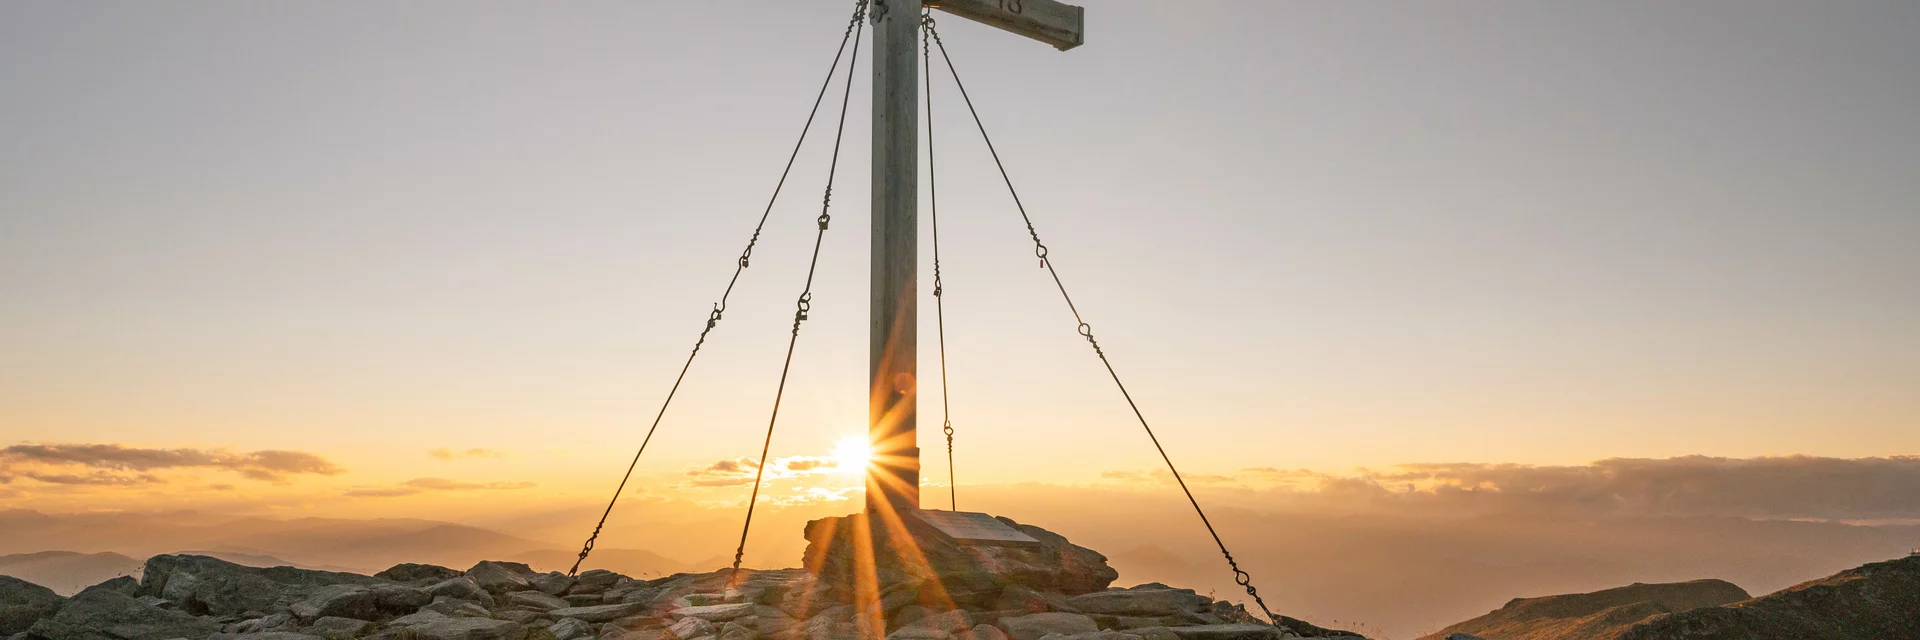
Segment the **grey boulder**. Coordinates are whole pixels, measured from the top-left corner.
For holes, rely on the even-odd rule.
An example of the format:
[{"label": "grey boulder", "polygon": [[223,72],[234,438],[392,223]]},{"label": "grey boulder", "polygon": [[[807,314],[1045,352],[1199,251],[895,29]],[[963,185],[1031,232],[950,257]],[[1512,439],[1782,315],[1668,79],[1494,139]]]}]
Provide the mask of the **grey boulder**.
[{"label": "grey boulder", "polygon": [[140,595],[154,596],[173,602],[187,613],[197,615],[235,615],[250,611],[267,611],[287,593],[302,594],[322,586],[347,584],[366,585],[379,584],[385,580],[356,574],[298,569],[287,567],[257,568],[243,566],[206,556],[186,555],[158,555],[146,562],[140,586]]},{"label": "grey boulder", "polygon": [[429,595],[439,597],[445,597],[476,602],[491,602],[492,598],[488,591],[484,589],[470,576],[464,576],[449,579],[435,584],[426,589]]},{"label": "grey boulder", "polygon": [[374,577],[400,582],[411,583],[433,583],[460,576],[462,572],[450,568],[427,564],[402,563],[375,574]]},{"label": "grey boulder", "polygon": [[36,620],[54,615],[66,601],[50,589],[22,580],[8,576],[0,575],[0,635],[10,635],[26,631],[33,626]]},{"label": "grey boulder", "polygon": [[310,621],[325,617],[335,617],[362,620],[373,620],[380,617],[374,594],[367,588],[355,585],[329,585],[317,589],[306,598],[290,605],[288,610],[303,621]]},{"label": "grey boulder", "polygon": [[529,571],[519,571],[526,566],[492,561],[483,561],[466,571],[466,576],[489,593],[500,594],[535,589],[528,578]]},{"label": "grey boulder", "polygon": [[205,638],[221,630],[221,625],[213,620],[151,606],[119,592],[103,589],[83,592],[75,597],[54,616],[35,622],[28,633],[49,640],[169,640],[175,638]]}]

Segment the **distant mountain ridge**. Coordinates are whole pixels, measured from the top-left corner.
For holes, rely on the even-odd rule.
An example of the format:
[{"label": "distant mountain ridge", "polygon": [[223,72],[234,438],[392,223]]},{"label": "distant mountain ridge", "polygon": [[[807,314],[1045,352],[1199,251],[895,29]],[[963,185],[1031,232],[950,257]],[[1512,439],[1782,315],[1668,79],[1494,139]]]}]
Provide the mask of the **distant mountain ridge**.
[{"label": "distant mountain ridge", "polygon": [[1449,626],[1419,640],[1773,640],[1880,640],[1920,638],[1920,553],[1902,558],[1868,564],[1752,599],[1732,584],[1717,580],[1662,584],[1638,584],[1590,593],[1516,599],[1489,614]]},{"label": "distant mountain ridge", "polygon": [[1491,640],[1576,640],[1607,637],[1617,634],[1652,616],[1726,604],[1747,600],[1751,596],[1738,586],[1721,580],[1707,579],[1679,583],[1647,584],[1639,583],[1595,592],[1514,599],[1499,609],[1477,618],[1452,625],[1420,640],[1443,640],[1458,633]]},{"label": "distant mountain ridge", "polygon": [[[247,517],[222,517],[194,512],[151,514],[50,514],[18,509],[0,511],[0,552],[19,552],[0,557],[0,575],[11,575],[69,595],[84,587],[121,575],[137,576],[145,557],[179,553],[209,556],[247,566],[264,567],[279,566],[369,574],[403,562],[465,567],[487,558],[506,558],[546,570],[565,570],[572,566],[577,550],[478,527],[423,519],[377,519],[363,520],[312,518],[281,520]],[[629,575],[662,575],[691,570],[695,565],[648,550],[601,548],[584,568],[603,568]]]},{"label": "distant mountain ridge", "polygon": [[1742,602],[1653,617],[1620,634],[1616,640],[1733,640],[1745,638],[1789,638],[1811,640],[1881,640],[1897,638],[1920,638],[1920,553],[1903,558],[1870,564]]}]

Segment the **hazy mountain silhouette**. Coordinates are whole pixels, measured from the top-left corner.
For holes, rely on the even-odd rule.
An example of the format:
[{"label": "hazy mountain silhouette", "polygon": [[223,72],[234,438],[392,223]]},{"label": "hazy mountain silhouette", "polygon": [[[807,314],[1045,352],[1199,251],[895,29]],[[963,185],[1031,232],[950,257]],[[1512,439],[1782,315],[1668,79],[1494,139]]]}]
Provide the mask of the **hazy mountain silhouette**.
[{"label": "hazy mountain silhouette", "polygon": [[144,559],[137,559],[117,553],[107,552],[86,554],[68,551],[44,551],[0,556],[0,575],[7,575],[47,587],[63,595],[70,595],[85,587],[119,576],[127,575],[138,576]]}]

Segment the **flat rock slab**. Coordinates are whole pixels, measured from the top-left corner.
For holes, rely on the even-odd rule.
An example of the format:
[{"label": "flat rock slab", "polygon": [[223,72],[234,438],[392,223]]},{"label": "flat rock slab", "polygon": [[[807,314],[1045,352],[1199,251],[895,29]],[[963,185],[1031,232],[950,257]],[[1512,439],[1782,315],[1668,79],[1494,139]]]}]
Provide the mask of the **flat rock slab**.
[{"label": "flat rock slab", "polygon": [[1260,624],[1228,624],[1222,625],[1171,627],[1166,628],[1182,640],[1278,640],[1286,636],[1279,627]]},{"label": "flat rock slab", "polygon": [[1068,635],[1094,633],[1099,631],[1098,626],[1092,618],[1079,614],[1051,612],[1032,614],[999,620],[998,625],[1014,640],[1039,640],[1047,635],[1056,634]]},{"label": "flat rock slab", "polygon": [[592,623],[602,623],[637,614],[646,610],[646,603],[623,603],[594,606],[561,608],[550,611],[548,615],[557,618],[573,618]]},{"label": "flat rock slab", "polygon": [[733,603],[683,607],[673,611],[672,614],[677,617],[691,617],[716,622],[722,622],[753,615],[755,610],[755,605],[751,603]]},{"label": "flat rock slab", "polygon": [[1212,604],[1212,599],[1189,590],[1167,589],[1139,589],[1135,590],[1111,590],[1068,597],[1066,602],[1074,608],[1086,613],[1132,616],[1170,616],[1185,612],[1199,613]]},{"label": "flat rock slab", "polygon": [[527,635],[527,627],[508,621],[483,618],[447,618],[408,627],[408,631],[416,638],[427,640],[524,640]]},{"label": "flat rock slab", "polygon": [[910,516],[926,524],[944,539],[957,544],[1033,547],[1042,546],[1040,541],[985,513],[931,510],[910,510]]},{"label": "flat rock slab", "polygon": [[547,611],[557,609],[568,608],[569,604],[567,601],[540,591],[523,591],[513,593],[507,598],[510,605],[525,607],[541,611]]}]

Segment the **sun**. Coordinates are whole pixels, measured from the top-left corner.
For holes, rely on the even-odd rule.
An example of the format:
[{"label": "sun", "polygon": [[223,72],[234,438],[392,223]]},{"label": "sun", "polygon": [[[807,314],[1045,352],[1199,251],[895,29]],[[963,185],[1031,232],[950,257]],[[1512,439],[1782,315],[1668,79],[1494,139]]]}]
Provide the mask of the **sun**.
[{"label": "sun", "polygon": [[831,456],[835,461],[839,470],[845,473],[864,472],[872,459],[872,449],[866,438],[857,436],[849,436],[839,440],[832,451]]}]

